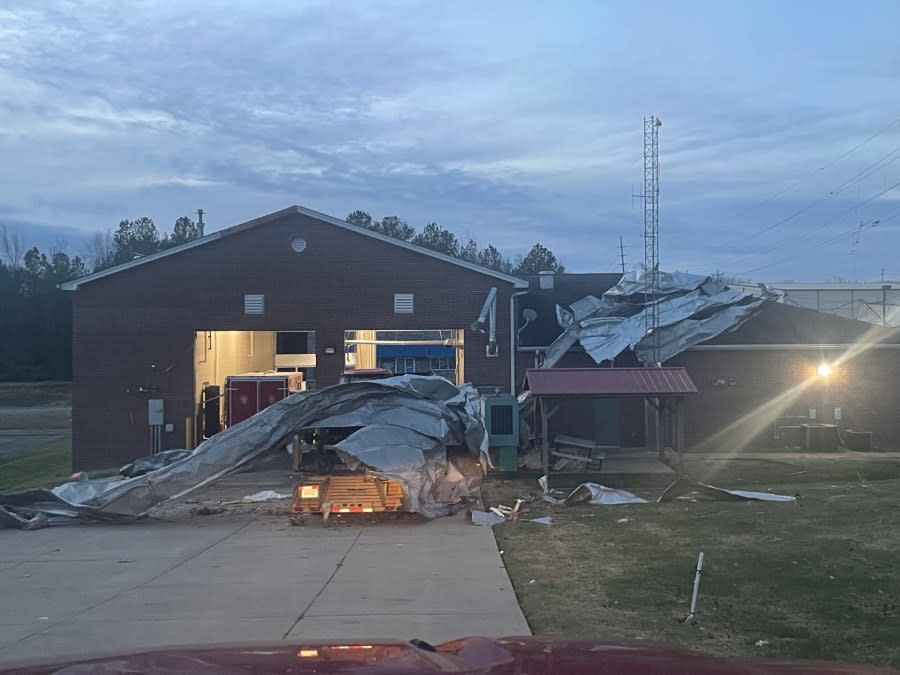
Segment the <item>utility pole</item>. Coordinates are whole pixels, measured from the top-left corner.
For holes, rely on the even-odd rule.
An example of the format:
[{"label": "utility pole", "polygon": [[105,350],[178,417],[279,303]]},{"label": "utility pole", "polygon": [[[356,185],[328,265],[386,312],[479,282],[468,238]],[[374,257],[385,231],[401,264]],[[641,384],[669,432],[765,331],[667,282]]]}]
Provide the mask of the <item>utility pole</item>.
[{"label": "utility pole", "polygon": [[621,272],[624,276],[625,273],[625,261],[624,254],[623,239],[620,234],[619,241],[620,256]]},{"label": "utility pole", "polygon": [[659,305],[658,301],[659,285],[658,205],[659,187],[659,147],[658,130],[662,123],[657,117],[644,118],[644,184],[643,188],[644,210],[644,259],[645,283],[648,282],[646,298],[649,305],[646,315],[646,332],[651,336],[653,363],[659,365],[660,361],[659,338],[658,334],[659,324]]},{"label": "utility pole", "polygon": [[881,268],[882,308],[882,325],[887,327],[886,317],[887,297],[887,293],[889,286],[885,284],[884,277],[884,267]]}]

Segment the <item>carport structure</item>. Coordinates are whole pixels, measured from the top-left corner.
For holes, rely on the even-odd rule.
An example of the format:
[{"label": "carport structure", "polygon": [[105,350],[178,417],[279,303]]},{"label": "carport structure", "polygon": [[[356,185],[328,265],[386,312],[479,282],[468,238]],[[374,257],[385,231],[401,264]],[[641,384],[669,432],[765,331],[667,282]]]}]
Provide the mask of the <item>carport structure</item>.
[{"label": "carport structure", "polygon": [[[655,419],[665,421],[674,450],[681,450],[683,433],[678,404],[685,396],[697,393],[697,388],[684,367],[635,368],[551,368],[526,370],[525,389],[529,390],[536,400],[541,420],[543,474],[549,476],[549,466],[551,435],[549,431],[549,420],[558,409],[562,400],[587,398],[603,399],[639,398],[649,402],[658,413]],[[661,429],[657,428],[655,435],[655,443],[658,456],[662,457]]]}]

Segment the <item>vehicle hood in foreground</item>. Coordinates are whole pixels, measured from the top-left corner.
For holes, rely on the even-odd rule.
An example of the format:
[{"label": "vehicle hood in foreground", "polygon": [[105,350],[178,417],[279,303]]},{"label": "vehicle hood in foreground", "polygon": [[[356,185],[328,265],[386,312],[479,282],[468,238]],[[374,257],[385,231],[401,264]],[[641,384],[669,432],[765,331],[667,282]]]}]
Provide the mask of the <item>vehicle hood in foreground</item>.
[{"label": "vehicle hood in foreground", "polygon": [[451,641],[434,647],[423,642],[324,643],[287,641],[236,645],[232,644],[176,647],[140,650],[111,655],[69,658],[40,662],[0,664],[0,673],[38,674],[111,673],[320,673],[438,673],[543,674],[686,673],[748,674],[759,673],[886,673],[895,671],[832,662],[770,661],[725,658],[645,643],[612,643],[528,637],[492,639],[473,637]]}]

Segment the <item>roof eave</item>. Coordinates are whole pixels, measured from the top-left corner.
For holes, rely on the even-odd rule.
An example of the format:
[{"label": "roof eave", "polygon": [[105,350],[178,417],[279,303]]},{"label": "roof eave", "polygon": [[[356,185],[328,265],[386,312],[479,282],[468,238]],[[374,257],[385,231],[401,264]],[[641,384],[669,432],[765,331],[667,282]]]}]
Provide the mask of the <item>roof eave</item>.
[{"label": "roof eave", "polygon": [[364,228],[304,207],[294,205],[287,208],[219,231],[181,245],[145,256],[63,283],[58,286],[63,291],[76,291],[80,286],[137,266],[206,244],[231,234],[295,213],[299,214],[394,245],[486,275],[505,281],[517,289],[528,289],[530,284],[526,280],[478,265]]},{"label": "roof eave", "polygon": [[112,267],[59,284],[58,289],[65,291],[75,291],[82,285],[139,266],[148,262],[170,256],[211,242],[220,238],[222,233],[216,232],[180,245],[131,260]]}]

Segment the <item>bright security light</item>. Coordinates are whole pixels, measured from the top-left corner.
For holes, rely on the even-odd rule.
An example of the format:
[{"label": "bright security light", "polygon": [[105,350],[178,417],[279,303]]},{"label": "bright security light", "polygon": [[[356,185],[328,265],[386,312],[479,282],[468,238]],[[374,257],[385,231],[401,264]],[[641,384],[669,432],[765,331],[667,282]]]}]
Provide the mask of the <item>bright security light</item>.
[{"label": "bright security light", "polygon": [[830,365],[826,363],[821,363],[817,369],[817,373],[819,376],[824,378],[830,376],[832,372],[832,369]]}]

